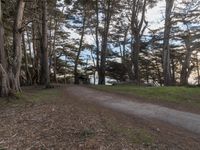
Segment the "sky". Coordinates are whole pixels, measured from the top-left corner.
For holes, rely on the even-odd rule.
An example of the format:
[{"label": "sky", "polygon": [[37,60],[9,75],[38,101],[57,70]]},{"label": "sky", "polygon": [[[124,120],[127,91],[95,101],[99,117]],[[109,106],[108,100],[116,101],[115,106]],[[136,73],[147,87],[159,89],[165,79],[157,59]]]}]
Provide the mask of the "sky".
[{"label": "sky", "polygon": [[148,20],[150,27],[150,29],[156,29],[163,26],[164,24],[164,19],[163,21],[165,10],[165,2],[163,0],[159,2],[158,2],[156,6],[151,9],[148,9],[146,15],[146,19]]}]

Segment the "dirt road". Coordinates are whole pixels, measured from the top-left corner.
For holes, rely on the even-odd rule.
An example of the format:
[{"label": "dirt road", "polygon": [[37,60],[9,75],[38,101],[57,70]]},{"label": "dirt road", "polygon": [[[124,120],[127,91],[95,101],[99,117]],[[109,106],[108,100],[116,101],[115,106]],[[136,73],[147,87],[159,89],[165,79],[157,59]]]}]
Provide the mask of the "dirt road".
[{"label": "dirt road", "polygon": [[81,100],[86,100],[94,102],[104,106],[105,107],[131,115],[135,115],[142,118],[146,119],[151,118],[166,122],[167,123],[186,129],[195,133],[200,134],[200,115],[192,113],[180,111],[157,105],[145,103],[134,102],[129,98],[121,96],[111,93],[104,92],[95,90],[90,88],[77,86],[71,86],[67,88],[67,92],[80,99]]},{"label": "dirt road", "polygon": [[[56,149],[85,150],[95,150],[99,149],[106,150],[120,149],[141,150],[146,149],[150,150],[161,149],[200,150],[200,141],[199,134],[195,134],[199,130],[197,127],[195,133],[188,131],[183,128],[180,128],[182,122],[185,128],[189,128],[188,125],[194,130],[197,126],[198,120],[192,120],[199,117],[193,114],[189,115],[188,113],[180,112],[157,106],[132,102],[125,95],[121,97],[115,94],[97,91],[89,88],[67,85],[59,88],[47,89],[43,89],[43,87],[30,87],[24,90],[24,92],[20,99],[14,100],[8,102],[0,98],[0,149],[6,149],[10,150],[17,149]],[[178,127],[171,125],[175,123]],[[170,122],[168,123],[163,123],[163,121]]]}]

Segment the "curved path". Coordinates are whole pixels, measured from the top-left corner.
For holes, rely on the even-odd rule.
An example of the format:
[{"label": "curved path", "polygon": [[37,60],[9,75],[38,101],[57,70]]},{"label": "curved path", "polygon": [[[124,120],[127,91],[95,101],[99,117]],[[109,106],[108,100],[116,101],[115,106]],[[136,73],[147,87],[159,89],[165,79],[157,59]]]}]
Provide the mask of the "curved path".
[{"label": "curved path", "polygon": [[116,95],[116,94],[104,92],[96,90],[89,88],[78,86],[72,86],[67,88],[68,93],[69,93],[78,98],[81,100],[85,100],[92,101],[104,106],[105,107],[131,115],[135,115],[139,117],[146,118],[151,118],[163,121],[186,129],[195,133],[200,134],[200,115],[192,113],[180,111],[157,105],[146,103],[133,102],[130,98],[125,97]]}]

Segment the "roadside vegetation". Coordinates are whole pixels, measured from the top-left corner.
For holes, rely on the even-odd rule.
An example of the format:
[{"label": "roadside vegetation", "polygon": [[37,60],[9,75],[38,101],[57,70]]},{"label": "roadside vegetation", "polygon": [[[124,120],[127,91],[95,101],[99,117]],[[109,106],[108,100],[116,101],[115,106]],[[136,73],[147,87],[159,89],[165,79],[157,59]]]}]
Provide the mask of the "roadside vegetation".
[{"label": "roadside vegetation", "polygon": [[148,102],[153,102],[161,104],[172,104],[172,107],[174,104],[174,107],[181,106],[190,107],[198,109],[200,108],[200,88],[196,87],[181,87],[177,86],[167,87],[147,87],[143,86],[127,85],[117,85],[113,86],[95,86],[94,88],[101,90],[112,92],[116,92],[118,93],[131,95],[140,100]]}]

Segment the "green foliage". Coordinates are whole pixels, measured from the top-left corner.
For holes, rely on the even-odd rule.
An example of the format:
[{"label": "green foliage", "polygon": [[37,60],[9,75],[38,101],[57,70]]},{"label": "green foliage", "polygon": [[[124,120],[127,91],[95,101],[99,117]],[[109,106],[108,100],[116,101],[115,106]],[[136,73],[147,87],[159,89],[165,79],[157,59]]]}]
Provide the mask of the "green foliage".
[{"label": "green foliage", "polygon": [[125,80],[125,76],[127,75],[126,67],[125,69],[124,64],[113,61],[108,61],[107,63],[106,72],[107,70],[107,75],[112,78],[117,80],[118,81],[123,81]]},{"label": "green foliage", "polygon": [[66,5],[70,5],[72,2],[72,0],[64,0],[64,1]]}]

